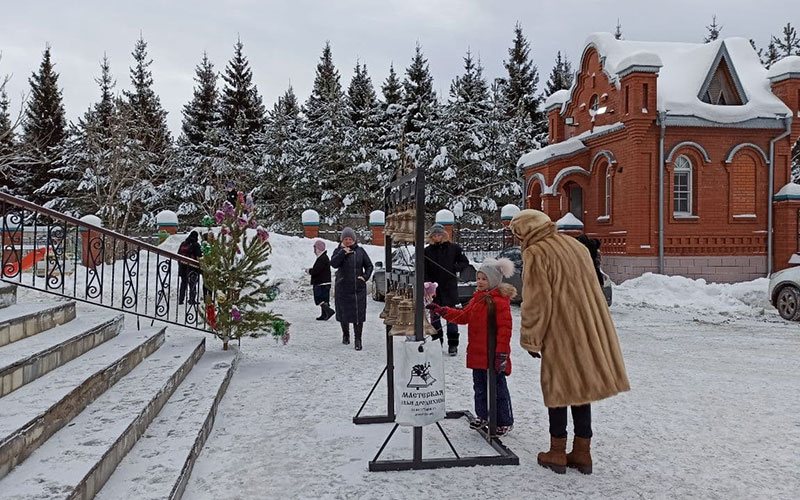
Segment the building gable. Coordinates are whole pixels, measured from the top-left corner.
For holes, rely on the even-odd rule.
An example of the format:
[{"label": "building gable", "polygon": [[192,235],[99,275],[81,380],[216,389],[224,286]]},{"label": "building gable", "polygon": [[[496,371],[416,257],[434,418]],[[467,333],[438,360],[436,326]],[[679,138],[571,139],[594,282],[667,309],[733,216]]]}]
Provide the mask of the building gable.
[{"label": "building gable", "polygon": [[698,94],[698,98],[705,103],[715,105],[743,105],[747,103],[747,97],[733,65],[730,55],[727,50],[726,46],[723,42],[708,72],[704,82]]}]

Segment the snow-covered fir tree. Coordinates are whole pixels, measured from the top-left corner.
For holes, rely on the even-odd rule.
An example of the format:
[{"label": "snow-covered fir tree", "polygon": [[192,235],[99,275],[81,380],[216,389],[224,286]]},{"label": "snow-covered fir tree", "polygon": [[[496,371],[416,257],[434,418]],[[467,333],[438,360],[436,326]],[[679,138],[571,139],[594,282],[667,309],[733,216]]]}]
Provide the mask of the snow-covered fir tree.
[{"label": "snow-covered fir tree", "polygon": [[623,34],[622,29],[619,18],[618,17],[617,22],[615,29],[614,36],[616,40],[622,40],[623,38]]},{"label": "snow-covered fir tree", "polygon": [[762,62],[768,70],[775,62],[779,61],[782,57],[778,49],[778,47],[773,37],[770,41],[768,45],[767,49],[765,53],[762,57]]},{"label": "snow-covered fir tree", "polygon": [[25,184],[24,176],[25,172],[18,164],[19,160],[17,156],[17,147],[15,141],[15,133],[16,123],[12,121],[9,108],[10,104],[5,87],[6,81],[5,79],[0,82],[0,188],[11,194],[17,194],[17,188]]},{"label": "snow-covered fir tree", "polygon": [[354,174],[348,170],[348,150],[352,147],[351,136],[351,123],[338,71],[334,65],[330,43],[326,42],[316,70],[316,74],[311,94],[305,104],[304,111],[307,121],[305,140],[305,156],[303,164],[308,170],[302,177],[295,180],[294,190],[304,198],[317,200],[321,215],[331,222],[338,221],[338,216],[349,203],[349,194],[344,186],[353,185],[355,180],[348,177]]},{"label": "snow-covered fir tree", "polygon": [[347,169],[342,187],[348,193],[347,204],[342,210],[352,216],[363,216],[366,224],[370,212],[380,207],[383,200],[383,189],[388,179],[388,172],[382,163],[380,153],[381,147],[380,143],[382,134],[380,129],[382,111],[366,66],[357,62],[347,93],[347,101],[350,118],[351,133],[350,134],[352,146],[347,151],[349,155]]},{"label": "snow-covered fir tree", "polygon": [[392,63],[388,74],[381,87],[381,93],[384,99],[380,103],[380,112],[378,128],[378,142],[377,146],[379,154],[380,170],[386,174],[387,182],[398,165],[400,149],[404,134],[405,112],[403,89],[402,83],[399,79]]},{"label": "snow-covered fir tree", "polygon": [[562,59],[561,51],[558,51],[555,63],[548,80],[546,83],[545,95],[548,96],[559,90],[568,89],[572,86],[574,75],[572,71],[571,65],[565,54]]},{"label": "snow-covered fir tree", "polygon": [[147,165],[142,181],[139,203],[141,207],[140,217],[137,223],[144,228],[152,228],[154,224],[154,214],[164,208],[174,206],[175,200],[168,186],[172,174],[168,160],[172,152],[172,139],[166,123],[167,112],[162,107],[160,99],[153,89],[154,80],[150,67],[153,61],[149,57],[147,50],[147,43],[141,35],[136,42],[133,52],[134,65],[129,68],[132,89],[124,92],[127,109],[124,115],[131,118],[130,138],[138,144],[139,161]]},{"label": "snow-covered fir tree", "polygon": [[222,77],[225,83],[220,95],[220,108],[222,127],[219,155],[227,163],[221,167],[226,171],[227,181],[234,183],[237,189],[249,193],[259,184],[254,174],[262,163],[263,151],[263,134],[267,123],[265,107],[253,79],[253,72],[243,51],[243,43],[239,38],[234,46],[234,55],[228,63]]},{"label": "snow-covered fir tree", "polygon": [[783,29],[783,32],[781,38],[773,36],[771,40],[775,43],[777,51],[781,58],[792,55],[800,55],[800,39],[797,34],[796,30],[789,22]]},{"label": "snow-covered fir tree", "polygon": [[303,159],[303,120],[297,99],[292,86],[278,99],[269,115],[265,144],[265,157],[258,176],[262,181],[254,194],[260,201],[265,216],[276,230],[296,229],[300,222],[297,215],[307,208],[315,206],[318,200],[309,198],[307,194],[294,191],[294,185],[300,176],[306,175]]},{"label": "snow-covered fir tree", "polygon": [[192,100],[184,106],[182,127],[173,164],[174,173],[171,190],[175,198],[180,201],[177,212],[183,218],[198,224],[203,215],[210,214],[220,204],[229,175],[224,169],[226,162],[220,160],[219,153],[221,126],[221,118],[217,85],[217,74],[205,51],[202,59],[195,69],[195,84]]},{"label": "snow-covered fir tree", "polygon": [[716,19],[716,15],[712,15],[712,24],[705,26],[708,32],[704,39],[704,43],[709,43],[718,39],[723,28],[723,26],[717,24]]},{"label": "snow-covered fir tree", "polygon": [[66,122],[61,89],[58,88],[58,77],[51,59],[51,49],[48,44],[44,51],[39,70],[29,78],[30,94],[24,117],[22,143],[26,176],[26,186],[19,186],[19,191],[36,203],[41,204],[48,202],[47,193],[37,191],[44,186],[53,175],[50,171],[58,161],[66,134]]},{"label": "snow-covered fir tree", "polygon": [[433,80],[427,60],[423,54],[421,46],[417,42],[414,56],[410,65],[406,70],[406,76],[403,82],[404,132],[399,148],[399,154],[398,167],[401,163],[403,169],[422,167],[435,169],[434,160],[441,152],[441,146],[438,142],[436,124],[440,119],[440,108],[433,86]]}]

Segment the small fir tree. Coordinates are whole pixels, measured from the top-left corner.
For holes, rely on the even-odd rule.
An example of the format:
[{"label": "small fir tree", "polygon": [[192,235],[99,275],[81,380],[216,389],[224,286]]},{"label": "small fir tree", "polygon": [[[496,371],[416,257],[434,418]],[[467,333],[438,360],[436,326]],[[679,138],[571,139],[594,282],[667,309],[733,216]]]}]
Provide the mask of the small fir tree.
[{"label": "small fir tree", "polygon": [[762,62],[767,69],[768,69],[776,62],[781,59],[781,56],[773,36],[768,45],[766,53],[762,56]]},{"label": "small fir tree", "polygon": [[229,342],[234,339],[239,340],[246,335],[254,336],[269,331],[278,339],[282,339],[285,344],[288,340],[288,325],[280,316],[266,309],[267,304],[275,299],[274,290],[269,284],[267,274],[270,267],[266,262],[272,251],[267,231],[258,224],[255,211],[251,200],[245,201],[245,195],[239,191],[236,207],[226,201],[214,215],[214,222],[221,227],[220,232],[210,238],[200,262],[205,287],[213,292],[205,298],[205,318],[214,335],[223,342],[223,350],[227,350]]},{"label": "small fir tree", "polygon": [[618,17],[614,35],[615,39],[618,40],[622,40],[623,38],[623,34],[619,18]]},{"label": "small fir tree", "polygon": [[718,39],[723,28],[723,26],[717,24],[716,19],[716,15],[712,15],[712,24],[706,26],[708,33],[704,39],[704,43],[709,43]]},{"label": "small fir tree", "polygon": [[800,39],[797,34],[796,30],[789,22],[783,29],[783,34],[781,38],[773,36],[771,40],[775,43],[778,52],[781,58],[792,55],[800,55]]}]

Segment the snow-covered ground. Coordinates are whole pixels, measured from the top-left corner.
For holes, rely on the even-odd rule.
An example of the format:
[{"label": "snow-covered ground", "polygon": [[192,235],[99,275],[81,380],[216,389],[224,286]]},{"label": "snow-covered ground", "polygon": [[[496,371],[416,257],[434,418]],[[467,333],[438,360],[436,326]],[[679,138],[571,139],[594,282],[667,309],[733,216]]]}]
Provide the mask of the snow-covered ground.
[{"label": "snow-covered ground", "polygon": [[[383,327],[377,316],[384,304],[370,301],[363,352],[341,344],[338,323],[314,321],[317,314],[305,285],[294,288],[290,299],[283,297],[272,305],[292,323],[290,344],[282,346],[267,338],[243,340],[241,362],[219,410],[214,430],[193,472],[185,499],[305,498],[649,498],[796,498],[800,488],[800,402],[798,398],[800,325],[781,320],[766,301],[766,280],[734,285],[711,285],[683,278],[646,275],[616,287],[613,310],[633,390],[593,405],[595,473],[588,477],[571,470],[561,477],[536,465],[536,453],[548,446],[547,413],[540,396],[539,364],[513,342],[514,373],[509,379],[516,427],[504,441],[520,458],[519,466],[404,472],[368,472],[366,467],[391,429],[391,425],[354,426],[352,419],[384,365]],[[448,409],[472,409],[471,373],[465,368],[463,345],[457,358],[445,358]],[[444,423],[457,448],[478,450],[480,443],[463,421]],[[395,435],[382,458],[410,458],[411,433],[403,429]],[[448,448],[433,426],[425,429],[425,457],[449,457]],[[385,409],[385,384],[381,384],[364,414],[378,413]],[[519,310],[514,308],[515,333],[518,337]],[[276,255],[280,255],[280,239],[275,240]],[[273,266],[275,274],[290,272]]]}]

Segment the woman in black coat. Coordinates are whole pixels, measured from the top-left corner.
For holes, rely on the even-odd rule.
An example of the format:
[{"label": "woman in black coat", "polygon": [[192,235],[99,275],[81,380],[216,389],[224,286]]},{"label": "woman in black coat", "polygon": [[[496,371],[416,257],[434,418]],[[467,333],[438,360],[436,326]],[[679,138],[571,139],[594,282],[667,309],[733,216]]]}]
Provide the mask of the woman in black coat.
[{"label": "woman in black coat", "polygon": [[[455,307],[458,302],[458,279],[456,275],[469,265],[469,261],[458,244],[449,242],[447,232],[441,224],[434,224],[429,231],[429,238],[430,244],[424,249],[425,259],[424,273],[425,281],[438,283],[434,303],[448,307]],[[457,324],[447,322],[448,354],[455,357],[459,341],[459,333]],[[443,344],[443,334],[440,316],[431,314],[431,323],[438,333],[432,337],[439,339]]]},{"label": "woman in black coat", "polygon": [[330,260],[327,254],[325,242],[321,240],[317,240],[314,244],[314,251],[317,257],[314,266],[307,271],[310,274],[315,304],[321,307],[321,316],[315,319],[328,321],[336,312],[329,306],[330,298],[331,279]]},{"label": "woman in black coat", "polygon": [[343,334],[342,344],[350,344],[349,323],[354,324],[356,350],[362,350],[362,340],[363,324],[366,318],[367,284],[373,270],[373,266],[369,257],[365,250],[357,245],[355,232],[347,226],[341,233],[341,245],[334,251],[330,263],[333,268],[337,269],[335,276],[335,288],[336,320],[340,322]]},{"label": "woman in black coat", "polygon": [[[182,305],[186,297],[187,285],[189,288],[189,304],[193,305],[197,303],[197,286],[200,275],[200,269],[193,267],[191,273],[188,265],[180,262],[178,263],[179,289],[178,304]],[[187,238],[181,244],[177,253],[182,256],[196,260],[203,256],[202,250],[198,240],[199,236],[198,231],[191,231]]]}]

